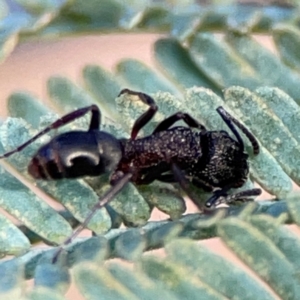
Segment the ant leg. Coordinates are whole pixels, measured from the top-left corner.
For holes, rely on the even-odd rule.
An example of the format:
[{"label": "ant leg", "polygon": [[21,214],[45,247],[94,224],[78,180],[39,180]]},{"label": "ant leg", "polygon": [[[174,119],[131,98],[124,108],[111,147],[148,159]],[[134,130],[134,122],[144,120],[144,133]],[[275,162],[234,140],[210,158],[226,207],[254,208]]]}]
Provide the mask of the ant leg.
[{"label": "ant leg", "polygon": [[79,234],[88,224],[97,211],[103,207],[113,199],[122,189],[130,180],[132,176],[132,173],[127,173],[121,177],[104,195],[99,201],[99,202],[95,204],[91,211],[84,221],[72,234],[72,235],[67,238],[58,249],[55,254],[52,261],[55,264],[60,254],[63,250],[63,247],[69,244],[73,239],[79,235]]},{"label": "ant leg", "polygon": [[176,181],[176,180],[173,174],[151,174],[151,172],[148,173],[150,174],[148,174],[142,178],[143,179],[139,181],[139,184],[143,185],[146,184],[148,185],[149,184],[156,180],[159,181],[167,183],[175,183]]},{"label": "ant leg", "polygon": [[136,137],[141,129],[142,128],[152,119],[156,112],[157,112],[158,108],[153,98],[148,95],[147,94],[127,89],[123,89],[120,93],[119,96],[126,93],[130,95],[134,95],[138,96],[143,103],[148,105],[149,109],[138,118],[135,122],[132,128],[131,135],[131,140],[137,139],[136,138]]},{"label": "ant leg", "polygon": [[206,201],[205,206],[209,210],[213,209],[218,205],[223,204],[227,204],[231,203],[235,201],[240,201],[247,202],[245,201],[250,201],[253,199],[248,199],[246,198],[254,196],[258,196],[262,193],[261,189],[257,188],[247,190],[243,191],[230,195],[228,195],[226,191],[222,190],[218,191],[215,192],[213,196]]},{"label": "ant leg", "polygon": [[242,124],[225,110],[225,109],[221,106],[217,108],[217,111],[227,125],[236,137],[241,147],[241,150],[244,150],[244,145],[243,141],[241,137],[233,125],[233,123],[245,134],[251,143],[252,145],[254,155],[260,154],[259,153],[259,145],[257,140],[253,134]]},{"label": "ant leg", "polygon": [[171,167],[172,171],[176,180],[182,189],[192,201],[199,209],[199,210],[203,211],[203,206],[200,205],[199,201],[197,201],[191,193],[190,190],[188,181],[184,174],[177,164],[173,163],[172,162]]},{"label": "ant leg", "polygon": [[172,183],[176,182],[175,178],[173,174],[162,174],[159,176],[157,176],[156,180],[167,183]]},{"label": "ant leg", "polygon": [[180,120],[182,120],[190,127],[197,128],[203,131],[207,130],[206,129],[204,126],[191,116],[189,114],[180,112],[178,112],[165,119],[159,124],[158,125],[153,132],[153,134],[158,132],[161,131],[165,130],[169,128],[175,123]]},{"label": "ant leg", "polygon": [[91,119],[90,125],[88,131],[98,129],[101,121],[101,114],[99,108],[95,105],[90,105],[92,106],[85,107],[74,111],[62,117],[38,133],[33,137],[32,138],[15,149],[0,156],[0,159],[8,157],[15,153],[20,151],[22,150],[40,137],[47,133],[53,129],[57,129],[83,116],[89,112],[92,114]]},{"label": "ant leg", "polygon": [[193,178],[192,181],[191,181],[193,185],[199,188],[200,188],[206,192],[212,192],[214,188],[214,187],[209,184],[198,178]]}]

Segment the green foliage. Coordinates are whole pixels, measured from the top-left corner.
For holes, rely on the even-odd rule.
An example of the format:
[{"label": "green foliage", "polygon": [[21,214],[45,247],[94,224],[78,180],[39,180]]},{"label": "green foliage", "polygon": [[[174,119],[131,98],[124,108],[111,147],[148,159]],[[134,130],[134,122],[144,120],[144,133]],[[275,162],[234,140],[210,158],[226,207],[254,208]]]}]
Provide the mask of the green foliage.
[{"label": "green foliage", "polygon": [[[18,9],[8,7],[5,2],[0,0],[0,34],[1,38],[0,45],[0,60],[4,60],[11,52],[19,40],[47,37],[56,37],[64,35],[92,32],[104,32],[121,31],[126,32],[130,31],[141,32],[147,31],[168,32],[181,41],[187,40],[197,32],[202,31],[229,30],[242,33],[253,32],[261,32],[268,33],[277,25],[283,22],[298,26],[299,4],[295,1],[291,7],[245,5],[237,5],[225,0],[213,2],[209,5],[200,5],[196,0],[184,1],[161,1],[129,0],[125,1],[117,0],[92,0],[88,1],[74,0],[14,0],[17,4]],[[298,30],[290,26],[292,31],[289,35],[293,40]],[[277,31],[277,39],[282,41],[282,36],[280,26]],[[287,60],[291,58],[288,53],[284,53]],[[296,49],[294,43],[292,48]],[[290,43],[286,41],[282,44]]]},{"label": "green foliage", "polygon": [[[0,206],[23,224],[18,227],[0,214],[0,256],[13,255],[17,257],[0,261],[0,299],[63,299],[72,277],[81,293],[88,299],[110,298],[127,299],[261,299],[299,299],[299,260],[300,238],[285,227],[284,223],[300,223],[300,195],[292,192],[292,181],[300,185],[299,85],[300,79],[298,47],[300,39],[297,8],[264,7],[227,5],[202,7],[192,1],[162,1],[158,4],[150,4],[146,1],[71,1],[18,1],[22,9],[15,15],[16,21],[12,23],[5,5],[0,13],[1,28],[7,28],[0,32],[0,60],[4,60],[19,40],[88,32],[152,31],[169,32],[170,36],[159,39],[153,47],[158,70],[150,68],[140,61],[130,58],[118,62],[113,73],[94,65],[85,66],[82,71],[84,85],[80,86],[63,77],[51,77],[46,84],[55,112],[41,105],[38,99],[26,92],[12,94],[8,100],[8,109],[11,116],[0,127],[0,149],[2,153],[15,148],[63,114],[77,108],[95,103],[99,106],[103,115],[102,129],[120,137],[127,137],[135,119],[147,109],[135,96],[117,95],[123,87],[141,90],[152,95],[159,106],[159,111],[151,123],[142,131],[141,135],[151,134],[154,127],[167,116],[180,110],[190,113],[210,130],[229,130],[214,109],[221,105],[244,123],[259,140],[262,152],[254,158],[249,143],[245,138],[250,160],[251,172],[247,188],[256,182],[279,201],[254,202],[249,205],[218,210],[211,216],[196,214],[182,216],[186,208],[178,186],[158,183],[143,187],[136,187],[130,183],[106,208],[97,212],[87,226],[100,236],[75,240],[69,244],[54,266],[51,262],[57,244],[61,244],[78,224],[83,221],[99,198],[109,188],[107,176],[83,180],[64,180],[57,182],[37,182],[38,186],[68,209],[57,212],[24,185],[24,178],[28,179],[27,165],[35,150],[57,132],[50,133],[5,161],[19,173],[14,176],[1,168],[0,187]],[[235,264],[191,240],[207,239],[218,235],[228,247],[258,276],[270,287],[264,285]],[[252,36],[252,32],[264,32],[272,35],[280,57],[260,45]],[[153,206],[168,214],[171,219],[155,222],[148,222]],[[144,251],[165,247],[166,258],[143,256]],[[60,129],[64,131],[88,126],[88,116]],[[110,258],[121,258],[133,263],[129,267],[113,262],[104,262]],[[34,278],[35,286],[29,293],[24,290],[25,279]],[[29,245],[42,240],[52,247],[31,249]],[[209,196],[196,189],[195,193],[201,202]],[[224,39],[215,34],[215,30],[227,30]],[[122,222],[135,227],[119,228]]]}]

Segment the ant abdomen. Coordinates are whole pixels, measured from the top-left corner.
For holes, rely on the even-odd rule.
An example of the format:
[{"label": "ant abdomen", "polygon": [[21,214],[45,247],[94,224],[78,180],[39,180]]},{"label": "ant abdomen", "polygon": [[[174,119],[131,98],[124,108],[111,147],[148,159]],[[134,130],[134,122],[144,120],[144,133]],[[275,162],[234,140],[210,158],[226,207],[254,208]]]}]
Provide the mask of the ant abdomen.
[{"label": "ant abdomen", "polygon": [[64,133],[55,137],[48,143],[40,148],[33,157],[28,167],[29,174],[35,179],[54,180],[65,178],[78,178],[86,176],[98,176],[107,172],[111,172],[116,166],[122,155],[121,143],[113,136],[105,132],[92,130],[87,132],[81,131],[76,131]]}]

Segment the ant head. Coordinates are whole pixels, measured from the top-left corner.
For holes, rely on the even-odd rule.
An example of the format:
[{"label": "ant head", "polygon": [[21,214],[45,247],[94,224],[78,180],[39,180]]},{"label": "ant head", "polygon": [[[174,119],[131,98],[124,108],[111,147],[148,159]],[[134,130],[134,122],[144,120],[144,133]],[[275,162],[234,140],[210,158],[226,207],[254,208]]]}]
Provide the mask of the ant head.
[{"label": "ant head", "polygon": [[75,131],[64,133],[53,138],[50,142],[39,149],[32,159],[28,167],[28,171],[31,176],[36,179],[50,179],[73,178],[79,178],[85,176],[97,176],[114,170],[122,157],[122,147],[120,141],[108,133],[95,130],[86,132],[80,131]]}]

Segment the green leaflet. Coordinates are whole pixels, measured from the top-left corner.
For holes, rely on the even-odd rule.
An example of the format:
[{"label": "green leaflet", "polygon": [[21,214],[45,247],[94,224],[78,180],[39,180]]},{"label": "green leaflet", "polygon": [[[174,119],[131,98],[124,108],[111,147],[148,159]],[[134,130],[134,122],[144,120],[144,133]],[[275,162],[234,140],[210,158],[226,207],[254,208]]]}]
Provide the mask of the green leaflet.
[{"label": "green leaflet", "polygon": [[[151,211],[148,204],[139,192],[137,188],[131,183],[128,183],[122,190],[120,193],[115,196],[113,200],[109,204],[117,213],[121,215],[124,223],[134,225],[144,225],[150,217]],[[100,200],[106,191],[110,188],[108,175],[104,175],[94,179],[94,181],[91,185],[97,194]]]},{"label": "green leaflet", "polygon": [[82,241],[77,241],[66,247],[67,251],[69,252],[68,257],[68,265],[72,267],[75,263],[87,261],[93,260],[96,263],[102,263],[108,255],[109,250],[107,238],[100,236],[95,236],[97,237],[92,237]]},{"label": "green leaflet", "polygon": [[142,91],[146,93],[153,93],[159,91],[165,92],[169,92],[173,94],[178,95],[177,89],[166,79],[141,62],[137,60],[131,59],[126,59],[128,60],[123,60],[117,64],[116,69],[116,73],[125,84],[122,85],[125,87],[129,87],[133,89]]},{"label": "green leaflet", "polygon": [[294,222],[299,225],[300,223],[300,196],[298,192],[292,192],[288,195],[287,200],[287,205],[290,213]]},{"label": "green leaflet", "polygon": [[[11,175],[6,172],[0,177],[2,188],[0,194],[1,207],[2,207],[8,212],[13,215],[30,228],[44,238],[54,243],[60,243],[70,234],[71,229],[68,223],[60,216],[50,206],[33,194],[30,190]],[[28,128],[24,123],[25,122],[18,119],[8,119],[6,123],[2,124],[0,131],[2,151],[14,148],[16,147],[16,143],[20,145],[22,142],[27,140],[31,133]],[[20,171],[24,171],[27,169],[28,161],[28,157],[33,156],[33,149],[29,147],[23,151],[13,156],[9,161],[9,162]],[[43,225],[48,222],[49,227]],[[10,127],[10,133],[6,130]]]},{"label": "green leaflet", "polygon": [[4,263],[1,268],[0,273],[1,278],[0,287],[0,294],[2,299],[19,299],[23,293],[23,285],[25,280],[24,275],[24,268],[22,265],[15,263],[6,264]]},{"label": "green leaflet", "polygon": [[116,108],[115,99],[121,91],[121,84],[115,80],[114,75],[105,70],[98,66],[94,65],[89,65],[83,68],[82,73],[86,88],[92,95],[96,101],[96,103],[100,106],[101,110],[110,117],[117,121],[120,121],[120,116],[116,112]]},{"label": "green leaflet", "polygon": [[132,300],[139,299],[126,287],[111,275],[111,274],[107,269],[102,266],[100,267],[94,264],[90,263],[85,263],[75,267],[74,270],[75,281],[81,293],[85,298],[93,300],[99,299],[99,294],[104,299],[118,299],[122,300],[125,299]]},{"label": "green leaflet", "polygon": [[64,297],[57,292],[56,292],[51,289],[39,286],[37,287],[36,287],[25,296],[27,297],[23,299],[26,300],[65,300],[65,297]]},{"label": "green leaflet", "polygon": [[145,233],[147,242],[147,245],[148,249],[154,249],[162,247],[166,244],[166,242],[170,241],[177,237],[183,232],[184,228],[184,224],[178,221],[172,221],[174,222],[169,222],[160,226],[159,228],[154,228],[154,230],[149,229],[149,231]]},{"label": "green leaflet", "polygon": [[293,26],[287,25],[277,25],[273,30],[272,35],[276,46],[278,51],[281,58],[287,65],[293,69],[299,72],[300,70],[300,58],[298,49],[300,45],[300,33],[299,29]]},{"label": "green leaflet", "polygon": [[196,64],[206,75],[209,78],[221,89],[233,85],[237,85],[246,86],[250,88],[258,87],[260,83],[255,70],[251,65],[237,54],[233,52],[229,46],[212,35],[207,33],[200,33],[195,36],[190,45],[189,52]]},{"label": "green leaflet", "polygon": [[137,27],[140,28],[148,29],[152,30],[158,27],[159,28],[163,30],[168,30],[170,27],[171,20],[172,16],[172,12],[171,15],[168,10],[169,6],[165,4],[167,3],[163,3],[163,5],[155,4],[154,6],[150,7],[146,7],[143,11],[139,21],[137,24]]},{"label": "green leaflet", "polygon": [[[300,75],[286,66],[271,52],[263,47],[250,36],[246,35],[227,34],[226,39],[227,43],[231,45],[240,56],[244,60],[249,63],[256,73],[256,77],[259,81],[259,83],[256,87],[264,85],[275,86],[281,89],[287,93],[298,103],[300,101],[298,89],[300,81]],[[247,84],[246,83],[244,86],[248,88],[254,88]],[[238,81],[231,84],[235,85],[239,85]]]},{"label": "green leaflet", "polygon": [[63,77],[50,77],[47,82],[47,90],[52,102],[57,106],[65,113],[67,113],[77,108],[78,108],[90,105],[93,103],[93,98],[87,93],[85,89],[81,88],[68,79]]},{"label": "green leaflet", "polygon": [[[287,224],[290,224],[294,222],[292,217],[291,214],[291,208],[289,211],[288,208],[287,201],[277,201],[275,202],[271,200],[267,201],[264,201],[259,203],[254,211],[254,212],[258,214],[261,213],[269,215],[275,218],[282,216],[280,215],[285,215]],[[289,199],[289,193],[285,198]]]},{"label": "green leaflet", "polygon": [[41,116],[46,115],[50,110],[44,106],[46,105],[41,104],[40,100],[35,98],[28,93],[15,93],[11,94],[7,100],[7,104],[9,113],[11,117],[20,118],[25,120],[32,125],[33,128],[38,129],[41,119],[40,121]]},{"label": "green leaflet", "polygon": [[[1,189],[0,192],[0,204],[2,208],[22,222],[25,225],[40,236],[53,243],[59,244],[71,234],[71,228],[67,222],[52,208],[46,203],[33,194],[30,190],[13,177],[7,173],[1,175],[0,182]],[[12,242],[19,244],[21,241],[19,232],[12,240]],[[6,249],[1,247],[1,251]],[[4,230],[1,234],[5,234]],[[11,228],[9,233],[12,233]],[[23,245],[25,241],[22,241]]]},{"label": "green leaflet", "polygon": [[255,90],[255,92],[258,96],[262,98],[264,102],[281,120],[300,145],[300,125],[299,121],[300,117],[300,108],[298,104],[288,95],[279,89],[278,88],[262,87]]},{"label": "green leaflet", "polygon": [[117,0],[111,1],[94,0],[86,2],[75,0],[64,6],[56,18],[51,22],[50,26],[46,27],[39,33],[43,35],[58,35],[75,32],[86,31],[111,30],[120,28],[122,18],[126,15],[127,9],[123,2]]},{"label": "green leaflet", "polygon": [[227,18],[227,26],[231,29],[229,30],[235,31],[241,33],[245,33],[250,31],[261,21],[263,14],[262,9],[252,10],[248,8],[250,7],[244,6],[238,14],[237,11],[237,7],[234,9],[235,13]]},{"label": "green leaflet", "polygon": [[164,287],[169,291],[173,292],[181,299],[192,299],[215,300],[219,299],[222,300],[228,299],[204,283],[186,268],[182,268],[181,264],[174,261],[170,261],[166,259],[160,259],[153,257],[147,257],[142,260],[141,266],[143,271],[153,280],[163,283]]},{"label": "green leaflet", "polygon": [[[86,218],[95,204],[98,202],[98,196],[84,181],[80,180],[62,180],[58,182],[56,181],[47,182],[39,181],[39,186],[44,190],[51,195],[66,207],[70,211],[71,211],[74,217],[82,223]],[[87,227],[99,234],[106,232],[111,226],[111,221],[106,209],[98,210],[89,223]]]},{"label": "green leaflet", "polygon": [[[215,291],[230,299],[266,299],[274,299],[270,292],[263,287],[259,282],[238,266],[211,251],[207,248],[189,240],[181,239],[183,240],[176,240],[167,245],[166,249],[169,259],[183,268],[189,271],[190,275],[199,279],[204,283],[209,286]],[[235,284],[231,285],[233,281]]]},{"label": "green leaflet", "polygon": [[[99,105],[101,112],[101,120],[100,129],[108,132],[119,138],[126,137],[127,134],[122,129],[120,124],[110,122],[112,117],[116,121],[120,121],[120,115],[116,113],[115,97],[120,92],[120,88],[116,82],[109,73],[95,66],[88,66],[84,68],[83,73],[88,92],[92,93],[92,96],[83,88],[74,84],[74,83],[66,78],[60,77],[52,77],[47,81],[48,92],[51,98],[51,102],[63,112],[68,113],[75,109],[93,104]],[[90,115],[88,115],[75,121],[69,125],[76,124],[78,128],[83,129],[83,127],[87,129],[90,122]]]},{"label": "green leaflet", "polygon": [[226,90],[224,96],[225,102],[230,108],[235,109],[236,114],[246,125],[250,127],[255,136],[259,139],[260,143],[265,146],[268,150],[280,164],[282,168],[296,183],[300,183],[300,170],[298,164],[298,159],[300,156],[300,146],[282,122],[263,102],[261,98],[248,90],[240,87],[231,87]]},{"label": "green leaflet", "polygon": [[195,86],[200,86],[209,88],[215,91],[221,92],[218,86],[213,82],[198,68],[196,66],[187,50],[175,39],[167,38],[157,40],[154,46],[154,54],[160,68],[164,75],[168,77],[175,82],[177,86],[181,89],[188,88]]},{"label": "green leaflet", "polygon": [[296,270],[299,269],[300,262],[297,254],[300,249],[300,240],[298,236],[292,231],[284,225],[279,223],[278,219],[276,219],[266,215],[257,215],[255,216],[251,216],[249,219],[252,225],[259,229],[262,233],[266,234],[283,253],[285,255],[286,259],[290,261],[294,266]]},{"label": "green leaflet", "polygon": [[5,216],[0,215],[0,228],[1,232],[0,239],[0,256],[11,255],[19,255],[24,253],[28,251],[30,247],[30,243],[27,237],[23,234],[20,231],[13,223],[4,217]]},{"label": "green leaflet", "polygon": [[54,290],[62,294],[65,294],[68,289],[70,285],[70,280],[71,282],[69,271],[65,266],[65,268],[63,267],[59,264],[54,264],[50,262],[46,263],[47,262],[40,262],[36,268],[35,271],[35,277],[34,275],[35,282],[35,286],[39,286],[48,288],[52,290]]},{"label": "green leaflet", "polygon": [[123,215],[123,221],[127,224],[144,225],[150,217],[150,209],[148,204],[139,192],[137,188],[133,184],[129,183],[122,191],[122,194],[119,194],[115,197],[116,201],[112,201],[110,205],[119,213]]},{"label": "green leaflet", "polygon": [[146,300],[161,299],[172,300],[177,298],[173,293],[165,289],[164,284],[159,284],[155,282],[149,278],[138,268],[136,268],[132,271],[128,268],[120,264],[114,263],[108,263],[107,268],[114,277],[116,279],[129,289],[131,292],[141,299]]},{"label": "green leaflet", "polygon": [[171,219],[176,219],[180,217],[184,213],[186,209],[186,205],[184,199],[180,196],[180,192],[178,189],[174,189],[174,187],[170,185],[163,184],[156,182],[150,185],[139,187],[139,191],[141,194],[147,201],[151,205],[157,207],[160,211],[164,212],[169,215]]},{"label": "green leaflet", "polygon": [[141,234],[140,229],[136,229],[135,228],[127,230],[124,234],[123,234],[116,238],[114,242],[113,255],[115,255],[118,257],[131,261],[137,260],[143,253],[146,247],[146,241],[145,237]]},{"label": "green leaflet", "polygon": [[248,223],[244,221],[233,218],[229,218],[220,222],[218,228],[219,234],[225,243],[248,265],[258,273],[260,277],[270,285],[278,295],[285,299],[298,299],[300,294],[299,283],[298,278],[295,276],[297,271],[292,264],[288,261],[284,255],[267,235]]}]

